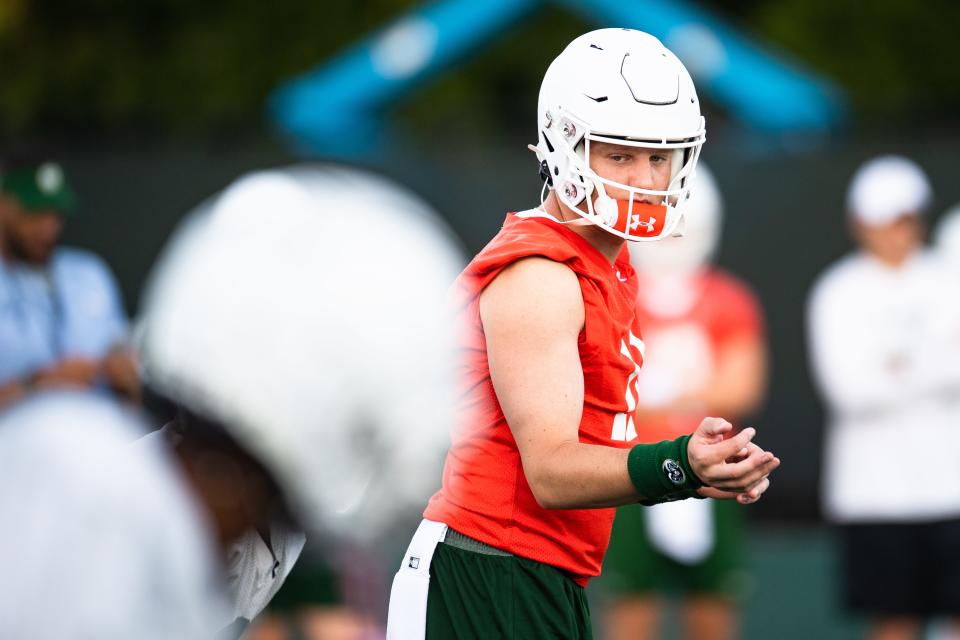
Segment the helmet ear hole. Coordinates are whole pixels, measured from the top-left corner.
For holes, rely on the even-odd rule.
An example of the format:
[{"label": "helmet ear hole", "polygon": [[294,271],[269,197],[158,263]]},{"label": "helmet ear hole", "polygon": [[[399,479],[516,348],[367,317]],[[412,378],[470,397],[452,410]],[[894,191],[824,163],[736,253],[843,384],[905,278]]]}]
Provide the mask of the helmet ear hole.
[{"label": "helmet ear hole", "polygon": [[572,181],[569,180],[564,183],[563,190],[564,195],[570,203],[577,205],[582,201],[585,196],[585,190],[579,185]]}]

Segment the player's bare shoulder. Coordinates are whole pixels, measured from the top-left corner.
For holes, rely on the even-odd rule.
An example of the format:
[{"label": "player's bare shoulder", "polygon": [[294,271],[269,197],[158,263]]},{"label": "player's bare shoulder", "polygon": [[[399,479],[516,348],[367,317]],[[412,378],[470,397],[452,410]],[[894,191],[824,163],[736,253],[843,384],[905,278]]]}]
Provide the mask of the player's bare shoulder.
[{"label": "player's bare shoulder", "polygon": [[584,323],[584,304],[577,275],[566,264],[540,256],[532,256],[517,261],[504,269],[485,289],[480,297],[480,314],[485,331],[503,325],[522,331],[525,326],[542,332],[548,326],[554,330],[579,332]]}]

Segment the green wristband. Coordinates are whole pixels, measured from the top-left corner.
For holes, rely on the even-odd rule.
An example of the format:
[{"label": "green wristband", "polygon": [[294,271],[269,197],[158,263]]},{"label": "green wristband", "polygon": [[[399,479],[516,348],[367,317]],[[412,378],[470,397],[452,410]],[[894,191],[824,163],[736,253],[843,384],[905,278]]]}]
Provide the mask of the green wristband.
[{"label": "green wristband", "polygon": [[690,436],[686,435],[671,441],[664,441],[653,444],[641,444],[633,447],[628,456],[627,466],[629,475],[634,486],[644,499],[639,503],[646,506],[693,497],[698,499],[697,489],[704,485],[691,469],[688,458],[687,449]]}]

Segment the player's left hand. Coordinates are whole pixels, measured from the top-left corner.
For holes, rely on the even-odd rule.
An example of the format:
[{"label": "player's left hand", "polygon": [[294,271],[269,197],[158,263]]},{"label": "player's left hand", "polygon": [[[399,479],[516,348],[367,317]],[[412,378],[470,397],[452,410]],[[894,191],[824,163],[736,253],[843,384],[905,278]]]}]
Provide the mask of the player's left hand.
[{"label": "player's left hand", "polygon": [[706,486],[697,491],[701,496],[722,499],[736,499],[743,504],[755,502],[769,486],[768,476],[780,464],[780,460],[773,454],[762,449],[752,442],[757,430],[750,428],[745,429],[735,435],[730,436],[733,426],[723,419],[709,417],[704,419],[688,443],[688,456],[691,468]]},{"label": "player's left hand", "polygon": [[[740,493],[727,491],[711,487],[703,487],[697,492],[702,496],[717,499],[737,500],[741,504],[747,505],[757,502],[770,485],[769,476],[765,474],[757,483]],[[731,464],[739,462],[764,451],[753,442],[749,442],[741,451],[727,459],[726,463]],[[779,466],[779,459],[775,460]]]}]

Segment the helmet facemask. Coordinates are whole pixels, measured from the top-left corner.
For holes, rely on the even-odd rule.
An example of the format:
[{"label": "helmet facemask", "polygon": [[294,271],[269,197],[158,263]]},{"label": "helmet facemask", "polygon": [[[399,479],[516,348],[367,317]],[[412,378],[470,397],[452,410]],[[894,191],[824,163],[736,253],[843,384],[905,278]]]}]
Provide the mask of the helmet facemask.
[{"label": "helmet facemask", "polygon": [[[689,186],[702,145],[703,137],[677,141],[659,140],[640,140],[594,133],[585,124],[568,115],[559,117],[558,134],[552,136],[558,150],[564,157],[567,170],[552,181],[558,200],[588,223],[597,225],[609,232],[632,241],[653,241],[674,235],[682,235],[683,206],[689,195]],[[670,180],[665,190],[649,189],[627,185],[599,175],[591,166],[591,141],[644,149],[663,149],[671,154]],[[627,198],[613,198],[608,193],[609,188],[628,194]],[[586,201],[586,211],[579,207]]]}]

